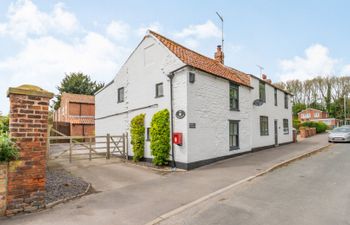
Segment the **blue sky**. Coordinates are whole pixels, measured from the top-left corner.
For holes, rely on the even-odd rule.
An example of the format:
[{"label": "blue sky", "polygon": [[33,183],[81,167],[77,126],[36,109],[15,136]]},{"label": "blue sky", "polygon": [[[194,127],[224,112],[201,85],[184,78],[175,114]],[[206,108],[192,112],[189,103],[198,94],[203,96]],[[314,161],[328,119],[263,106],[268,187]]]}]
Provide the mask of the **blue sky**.
[{"label": "blue sky", "polygon": [[20,0],[16,1],[0,0],[0,111],[8,113],[8,101],[6,97],[6,91],[9,86],[15,86],[25,83],[35,84],[55,92],[55,88],[67,72],[79,71],[89,74],[94,79],[107,82],[113,78],[122,64],[141,39],[147,29],[150,28],[188,47],[208,56],[212,57],[217,44],[220,44],[220,24],[215,12],[219,11],[225,18],[225,64],[249,73],[258,75],[259,71],[256,65],[261,65],[265,68],[264,72],[275,82],[282,80],[311,78],[318,75],[350,75],[350,47],[348,43],[350,32],[348,28],[350,1],[279,1],[275,0],[265,1],[150,1],[109,1],[105,0],[93,1],[78,1]]}]

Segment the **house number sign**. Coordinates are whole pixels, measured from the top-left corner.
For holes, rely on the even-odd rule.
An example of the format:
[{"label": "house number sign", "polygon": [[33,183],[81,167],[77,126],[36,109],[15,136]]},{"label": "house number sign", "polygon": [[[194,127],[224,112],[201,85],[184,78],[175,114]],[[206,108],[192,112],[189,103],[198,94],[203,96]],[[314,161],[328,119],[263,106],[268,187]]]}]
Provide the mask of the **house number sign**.
[{"label": "house number sign", "polygon": [[178,110],[176,113],[176,117],[179,119],[183,119],[185,116],[185,111],[181,110]]}]

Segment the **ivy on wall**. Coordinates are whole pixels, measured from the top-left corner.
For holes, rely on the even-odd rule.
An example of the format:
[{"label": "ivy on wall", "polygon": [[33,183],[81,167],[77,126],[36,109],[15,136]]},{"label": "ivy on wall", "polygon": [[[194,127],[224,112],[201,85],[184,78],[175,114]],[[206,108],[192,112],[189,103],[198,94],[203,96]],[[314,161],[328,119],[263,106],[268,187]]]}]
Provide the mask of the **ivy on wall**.
[{"label": "ivy on wall", "polygon": [[168,163],[169,157],[169,152],[171,147],[170,144],[170,123],[169,112],[166,108],[154,114],[153,118],[152,119],[150,132],[151,140],[151,153],[153,157],[154,157],[152,161],[154,165],[165,165]]},{"label": "ivy on wall", "polygon": [[144,122],[145,114],[141,114],[136,116],[131,120],[131,127],[130,131],[131,135],[131,139],[132,149],[134,154],[133,157],[133,161],[137,162],[138,161],[144,157],[145,134],[145,127]]}]

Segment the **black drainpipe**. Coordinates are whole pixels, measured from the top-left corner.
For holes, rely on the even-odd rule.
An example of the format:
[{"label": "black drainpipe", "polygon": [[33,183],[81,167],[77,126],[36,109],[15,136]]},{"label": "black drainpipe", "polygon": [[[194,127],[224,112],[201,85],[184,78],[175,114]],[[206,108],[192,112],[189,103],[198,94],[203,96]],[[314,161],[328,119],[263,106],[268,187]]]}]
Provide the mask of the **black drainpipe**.
[{"label": "black drainpipe", "polygon": [[174,144],[172,139],[173,139],[174,124],[173,111],[173,84],[174,72],[168,74],[168,76],[170,80],[170,104],[171,128],[171,142],[172,160],[172,169],[175,170],[176,170],[176,165],[174,151]]}]

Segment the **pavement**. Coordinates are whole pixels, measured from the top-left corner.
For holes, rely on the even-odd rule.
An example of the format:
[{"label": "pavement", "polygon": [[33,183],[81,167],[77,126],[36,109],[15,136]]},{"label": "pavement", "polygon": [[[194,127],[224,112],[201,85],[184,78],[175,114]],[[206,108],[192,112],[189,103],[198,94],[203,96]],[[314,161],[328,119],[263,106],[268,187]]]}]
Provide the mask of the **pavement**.
[{"label": "pavement", "polygon": [[78,199],[41,212],[27,215],[21,215],[6,219],[0,221],[4,225],[44,225],[48,224],[52,225],[59,224],[69,225],[121,224],[145,224],[166,213],[246,178],[254,175],[286,160],[328,145],[326,134],[312,137],[295,144],[284,145],[279,147],[244,155],[199,168],[195,170],[184,172],[164,173],[142,168],[119,161],[81,161],[65,166],[68,170],[92,184],[96,192]]},{"label": "pavement", "polygon": [[197,224],[204,225],[225,225],[229,224],[233,225],[237,224],[258,225],[264,224],[275,225],[323,225],[350,224],[350,181],[349,177],[350,165],[349,161],[350,157],[350,144],[334,144],[323,151],[308,158],[302,160],[296,161],[288,166],[277,170],[227,191],[165,220],[157,224],[164,225],[193,225]]}]

